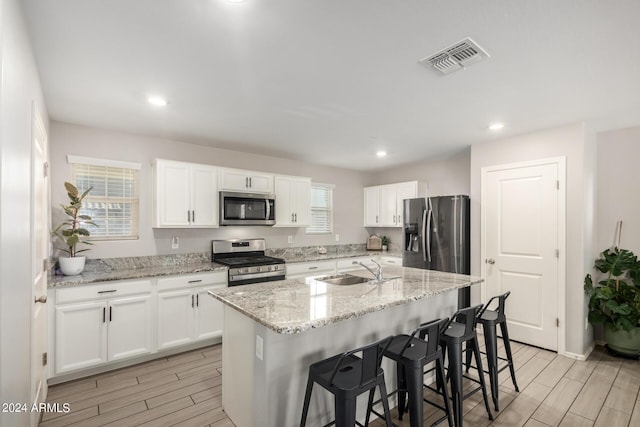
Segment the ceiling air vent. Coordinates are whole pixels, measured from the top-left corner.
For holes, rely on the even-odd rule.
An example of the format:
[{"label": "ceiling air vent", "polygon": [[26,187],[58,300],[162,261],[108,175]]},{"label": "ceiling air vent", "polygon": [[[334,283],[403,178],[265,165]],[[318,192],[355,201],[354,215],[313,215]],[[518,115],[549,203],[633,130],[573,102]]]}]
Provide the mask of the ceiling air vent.
[{"label": "ceiling air vent", "polygon": [[434,69],[441,74],[446,75],[458,70],[463,69],[468,66],[490,56],[488,53],[470,38],[467,38],[419,61],[424,66]]}]

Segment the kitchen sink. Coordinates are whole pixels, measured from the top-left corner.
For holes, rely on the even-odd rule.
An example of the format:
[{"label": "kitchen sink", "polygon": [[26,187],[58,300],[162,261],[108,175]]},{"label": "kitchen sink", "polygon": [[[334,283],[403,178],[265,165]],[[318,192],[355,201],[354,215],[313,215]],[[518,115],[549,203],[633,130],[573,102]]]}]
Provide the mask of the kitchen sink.
[{"label": "kitchen sink", "polygon": [[337,285],[343,285],[341,286],[351,285],[368,282],[373,280],[368,278],[346,274],[340,274],[338,275],[334,275],[322,277],[317,278],[316,280],[326,283]]}]

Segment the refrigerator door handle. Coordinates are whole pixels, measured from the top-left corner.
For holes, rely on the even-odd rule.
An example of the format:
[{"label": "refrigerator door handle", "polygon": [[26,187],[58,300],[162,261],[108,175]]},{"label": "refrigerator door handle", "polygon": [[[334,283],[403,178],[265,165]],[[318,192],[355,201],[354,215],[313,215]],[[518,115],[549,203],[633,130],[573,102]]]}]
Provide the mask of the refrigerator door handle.
[{"label": "refrigerator door handle", "polygon": [[429,209],[427,219],[427,227],[429,228],[425,228],[427,247],[426,245],[427,253],[427,257],[429,262],[431,263],[432,259],[431,254],[431,225],[433,213],[432,209]]}]

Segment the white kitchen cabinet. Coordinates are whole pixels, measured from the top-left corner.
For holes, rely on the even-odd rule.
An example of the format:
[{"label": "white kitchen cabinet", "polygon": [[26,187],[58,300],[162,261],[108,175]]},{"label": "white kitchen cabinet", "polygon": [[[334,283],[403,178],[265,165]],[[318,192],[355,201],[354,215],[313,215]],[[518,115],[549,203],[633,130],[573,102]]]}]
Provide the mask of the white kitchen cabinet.
[{"label": "white kitchen cabinet", "polygon": [[152,352],[152,311],[151,282],[147,280],[99,284],[73,288],[56,290],[55,321],[55,372],[58,374]]},{"label": "white kitchen cabinet", "polygon": [[403,217],[403,200],[406,199],[420,197],[426,197],[426,185],[415,181],[383,185],[364,188],[364,226],[369,227],[402,227]]},{"label": "white kitchen cabinet", "polygon": [[380,196],[380,189],[379,185],[374,187],[364,187],[364,226],[379,226]]},{"label": "white kitchen cabinet", "polygon": [[336,273],[336,260],[327,260],[325,261],[316,261],[296,263],[290,263],[286,264],[286,279],[292,279],[310,276],[331,275]]},{"label": "white kitchen cabinet", "polygon": [[276,223],[273,227],[306,227],[310,226],[311,220],[311,209],[310,205],[311,187],[311,179],[304,177],[282,176],[275,176],[275,194],[277,202],[276,207]]},{"label": "white kitchen cabinet", "polygon": [[224,168],[219,170],[219,189],[225,191],[268,193],[273,193],[274,189],[274,176],[270,174],[244,170]]},{"label": "white kitchen cabinet", "polygon": [[199,340],[215,337],[222,335],[222,304],[209,295],[207,291],[227,286],[227,271],[220,272],[190,275],[186,275],[168,278],[158,279],[158,299],[157,312],[158,350],[179,346]]},{"label": "white kitchen cabinet", "polygon": [[375,256],[365,256],[363,257],[356,257],[350,258],[338,259],[336,265],[337,273],[340,273],[352,270],[365,270],[365,268],[353,262],[361,262],[373,269],[377,268],[375,264],[371,260]]},{"label": "white kitchen cabinet", "polygon": [[153,201],[154,215],[153,226],[157,228],[210,228],[218,226],[218,168],[213,166],[158,159],[153,162],[154,203]]}]

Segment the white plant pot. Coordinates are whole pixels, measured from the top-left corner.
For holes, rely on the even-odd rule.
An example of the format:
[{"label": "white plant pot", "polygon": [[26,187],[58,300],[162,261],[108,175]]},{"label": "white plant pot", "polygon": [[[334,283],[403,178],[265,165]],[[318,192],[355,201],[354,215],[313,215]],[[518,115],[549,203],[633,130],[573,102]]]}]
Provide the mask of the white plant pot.
[{"label": "white plant pot", "polygon": [[60,269],[64,275],[71,276],[80,274],[84,270],[86,257],[84,256],[79,256],[75,257],[59,257],[59,263]]}]

